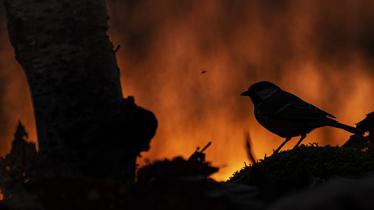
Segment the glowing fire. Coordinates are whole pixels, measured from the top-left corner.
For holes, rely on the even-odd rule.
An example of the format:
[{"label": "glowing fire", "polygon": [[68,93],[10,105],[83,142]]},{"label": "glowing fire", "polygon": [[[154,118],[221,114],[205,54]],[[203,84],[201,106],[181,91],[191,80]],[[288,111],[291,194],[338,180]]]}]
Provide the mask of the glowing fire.
[{"label": "glowing fire", "polygon": [[[250,101],[238,95],[252,83],[259,80],[270,80],[310,102],[337,116],[340,121],[349,124],[353,124],[364,118],[366,113],[373,111],[373,80],[371,59],[374,53],[373,26],[372,22],[374,2],[368,1],[346,1],[334,0],[326,2],[288,0],[281,3],[277,1],[181,1],[176,4],[174,0],[156,1],[147,0],[131,4],[121,1],[110,0],[109,4],[112,15],[111,24],[111,35],[114,43],[123,46],[117,55],[121,69],[124,94],[136,96],[137,103],[155,112],[160,122],[160,126],[150,152],[144,154],[142,158],[157,159],[179,155],[189,156],[196,147],[205,145],[210,139],[214,142],[207,152],[207,159],[222,167],[221,172],[214,177],[221,180],[230,176],[232,172],[241,168],[247,160],[243,132],[250,129],[256,156],[260,158],[270,153],[282,142],[281,138],[269,133],[254,120]],[[19,118],[25,122],[30,131],[35,127],[32,112],[30,98],[26,93],[26,81],[21,70],[15,63],[7,38],[3,36],[0,52],[0,79],[6,83],[0,86],[1,94],[7,93],[1,101],[4,115],[0,115],[0,121],[6,124],[6,134],[2,134],[1,138],[9,140]],[[315,142],[334,145],[343,143],[350,135],[346,132],[330,128],[323,128],[310,133],[304,143]],[[36,139],[35,133],[31,132],[32,139]],[[293,147],[292,142],[284,148]],[[8,146],[3,148],[2,152],[8,150]]]},{"label": "glowing fire", "polygon": [[[373,101],[368,101],[372,96],[371,92],[373,79],[367,59],[366,45],[362,43],[356,31],[366,31],[365,20],[371,14],[367,8],[372,8],[373,4],[368,2],[342,3],[336,0],[321,4],[311,1],[292,1],[282,4],[276,1],[250,1],[237,3],[228,1],[195,1],[181,5],[175,5],[170,1],[157,2],[146,1],[122,12],[113,9],[113,24],[114,43],[121,43],[134,39],[141,43],[134,46],[128,43],[118,55],[123,72],[124,93],[136,96],[139,103],[154,111],[160,120],[160,128],[149,153],[144,156],[151,159],[190,154],[196,146],[203,145],[209,140],[213,140],[213,146],[207,151],[208,158],[218,165],[225,166],[215,178],[224,179],[243,166],[247,158],[244,147],[243,131],[250,129],[256,156],[260,158],[269,153],[281,143],[281,139],[262,128],[254,119],[251,105],[248,99],[240,97],[239,93],[253,82],[260,80],[272,80],[285,89],[290,91],[334,114],[344,123],[353,124],[363,118],[366,113],[372,111]],[[350,136],[346,132],[330,128],[323,128],[311,133],[305,141],[336,145],[344,142]],[[118,0],[114,8],[121,8]]]}]

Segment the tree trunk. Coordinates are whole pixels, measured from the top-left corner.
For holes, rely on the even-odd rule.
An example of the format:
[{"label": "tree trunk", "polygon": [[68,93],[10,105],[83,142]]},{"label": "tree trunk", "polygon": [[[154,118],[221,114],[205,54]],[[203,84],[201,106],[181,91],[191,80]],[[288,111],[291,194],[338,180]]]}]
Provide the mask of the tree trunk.
[{"label": "tree trunk", "polygon": [[[11,42],[15,50],[17,60],[22,66],[26,74],[31,91],[36,119],[40,153],[51,162],[48,166],[48,170],[58,173],[82,173],[91,176],[96,176],[95,170],[107,170],[108,167],[117,168],[124,164],[127,175],[132,176],[135,165],[136,154],[123,151],[112,144],[115,132],[109,129],[99,131],[103,125],[113,125],[109,121],[123,111],[123,104],[119,72],[112,44],[107,34],[108,25],[107,23],[108,17],[105,0],[6,0],[5,5],[7,13],[9,34]],[[108,130],[111,134],[104,133]],[[103,139],[97,139],[99,135]],[[105,138],[106,134],[111,137]]]}]

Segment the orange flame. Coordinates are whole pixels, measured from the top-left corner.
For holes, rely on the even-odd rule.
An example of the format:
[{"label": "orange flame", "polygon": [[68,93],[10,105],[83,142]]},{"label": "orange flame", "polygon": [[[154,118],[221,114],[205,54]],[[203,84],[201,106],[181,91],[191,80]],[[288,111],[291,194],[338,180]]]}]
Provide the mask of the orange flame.
[{"label": "orange flame", "polygon": [[[160,120],[160,126],[150,152],[144,154],[144,158],[157,159],[182,154],[186,157],[193,152],[194,148],[212,140],[214,145],[207,151],[207,158],[223,168],[214,178],[222,180],[228,178],[234,171],[243,167],[247,157],[244,146],[243,131],[250,128],[256,157],[262,157],[268,154],[281,143],[282,139],[268,132],[255,121],[249,100],[238,95],[244,89],[257,80],[270,80],[310,102],[336,115],[340,121],[352,125],[362,119],[373,107],[371,88],[373,77],[370,72],[371,67],[368,61],[366,47],[357,33],[362,33],[372,27],[364,21],[372,15],[367,8],[374,8],[371,2],[348,2],[332,1],[321,4],[311,0],[301,2],[297,1],[288,1],[281,3],[274,1],[249,1],[245,2],[213,1],[192,1],[178,6],[169,1],[163,1],[156,4],[148,1],[134,5],[128,10],[113,10],[112,34],[115,43],[125,43],[125,47],[118,55],[123,75],[124,93],[136,96],[139,103],[154,111]],[[346,132],[330,128],[321,128],[311,133],[303,143],[313,142],[335,145],[343,143],[350,135]],[[135,40],[139,42],[134,48],[133,44],[126,44],[127,40]],[[115,8],[122,8],[117,0]],[[286,148],[293,147],[291,142]]]}]

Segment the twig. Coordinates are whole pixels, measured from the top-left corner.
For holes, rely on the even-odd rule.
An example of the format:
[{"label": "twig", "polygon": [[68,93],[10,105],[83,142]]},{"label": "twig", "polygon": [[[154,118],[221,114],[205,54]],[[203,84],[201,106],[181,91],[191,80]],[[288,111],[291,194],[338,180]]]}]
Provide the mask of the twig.
[{"label": "twig", "polygon": [[121,46],[119,45],[117,45],[113,50],[114,53],[117,53],[119,50]]},{"label": "twig", "polygon": [[244,134],[245,141],[247,154],[248,155],[248,159],[254,164],[256,164],[256,159],[253,153],[252,148],[252,143],[249,131],[245,131]]}]

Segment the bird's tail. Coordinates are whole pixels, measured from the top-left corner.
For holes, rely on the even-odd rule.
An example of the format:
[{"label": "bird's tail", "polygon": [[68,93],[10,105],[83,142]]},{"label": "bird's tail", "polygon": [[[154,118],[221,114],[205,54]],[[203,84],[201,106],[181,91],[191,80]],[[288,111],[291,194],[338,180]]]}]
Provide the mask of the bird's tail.
[{"label": "bird's tail", "polygon": [[354,127],[340,123],[336,121],[332,121],[328,123],[328,126],[330,126],[342,129],[354,134],[358,134],[362,135],[364,132]]}]

